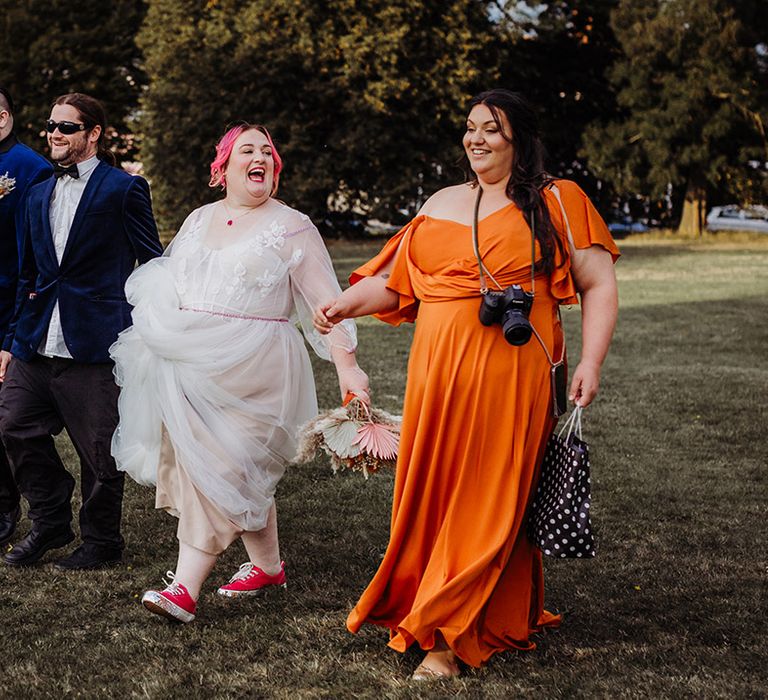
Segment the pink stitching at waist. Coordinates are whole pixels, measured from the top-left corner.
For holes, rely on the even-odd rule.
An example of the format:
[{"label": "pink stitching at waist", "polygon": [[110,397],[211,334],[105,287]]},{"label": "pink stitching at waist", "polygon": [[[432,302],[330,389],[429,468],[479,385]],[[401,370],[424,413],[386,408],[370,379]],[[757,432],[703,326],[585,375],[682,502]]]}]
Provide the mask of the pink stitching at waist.
[{"label": "pink stitching at waist", "polygon": [[257,316],[224,312],[185,306],[179,307],[183,311],[190,311],[198,313],[204,313],[217,316],[247,320],[268,321],[284,323],[290,322],[288,318],[272,318]]}]

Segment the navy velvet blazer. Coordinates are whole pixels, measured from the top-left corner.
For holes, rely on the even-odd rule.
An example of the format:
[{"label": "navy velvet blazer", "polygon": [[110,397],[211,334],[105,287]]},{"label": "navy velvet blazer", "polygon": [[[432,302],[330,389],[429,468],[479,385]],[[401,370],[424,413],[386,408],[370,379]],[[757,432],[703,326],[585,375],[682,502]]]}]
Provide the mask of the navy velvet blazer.
[{"label": "navy velvet blazer", "polygon": [[52,168],[48,161],[31,149],[17,141],[15,136],[11,134],[0,145],[0,175],[16,180],[13,189],[0,199],[0,347],[14,312],[22,243],[22,229],[24,214],[24,201],[30,186],[51,176]]},{"label": "navy velvet blazer", "polygon": [[55,183],[54,176],[31,188],[26,203],[24,255],[17,293],[16,311],[2,348],[24,361],[32,359],[46,334],[54,306],[58,299],[63,334],[67,346],[74,360],[85,363],[110,363],[108,349],[119,333],[131,324],[131,307],[125,299],[124,286],[137,261],[141,264],[163,252],[152,210],[149,187],[145,180],[108,165],[102,161],[91,174],[76,212],[60,265],[57,260],[50,227],[49,206]]}]

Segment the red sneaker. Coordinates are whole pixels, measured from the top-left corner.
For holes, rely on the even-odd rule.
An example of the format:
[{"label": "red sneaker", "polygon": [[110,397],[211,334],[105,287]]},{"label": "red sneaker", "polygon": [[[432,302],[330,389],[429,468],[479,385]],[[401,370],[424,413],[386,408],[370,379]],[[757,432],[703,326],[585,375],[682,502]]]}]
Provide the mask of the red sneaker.
[{"label": "red sneaker", "polygon": [[174,572],[168,571],[166,575],[171,579],[171,583],[164,581],[167,585],[165,589],[161,591],[150,590],[144,593],[141,601],[145,608],[152,612],[178,622],[187,623],[195,619],[196,602],[191,596],[184,585],[173,580],[175,576]]},{"label": "red sneaker", "polygon": [[281,561],[281,568],[279,573],[275,575],[268,575],[261,569],[250,562],[247,562],[241,565],[237,573],[230,579],[229,583],[218,589],[217,594],[228,597],[234,597],[246,595],[255,595],[272,586],[278,586],[286,589],[285,563]]}]

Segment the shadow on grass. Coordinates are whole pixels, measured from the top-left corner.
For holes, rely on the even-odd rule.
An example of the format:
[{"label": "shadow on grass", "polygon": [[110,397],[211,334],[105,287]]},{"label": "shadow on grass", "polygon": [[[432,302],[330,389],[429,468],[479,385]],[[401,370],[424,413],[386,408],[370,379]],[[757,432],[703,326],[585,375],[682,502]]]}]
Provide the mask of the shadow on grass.
[{"label": "shadow on grass", "polygon": [[[9,696],[116,695],[214,697],[510,697],[535,694],[547,697],[758,697],[763,695],[765,586],[768,534],[766,527],[766,427],[768,301],[756,298],[625,309],[604,372],[602,394],[585,416],[585,434],[592,447],[595,520],[600,550],[593,562],[546,561],[548,606],[568,613],[562,631],[539,636],[539,649],[529,654],[505,653],[459,680],[432,688],[412,687],[406,679],[420,657],[414,650],[403,656],[386,649],[387,632],[369,626],[353,637],[343,627],[346,615],[378,565],[387,543],[393,475],[332,474],[325,460],[290,468],[278,491],[281,542],[290,582],[285,594],[249,601],[223,601],[213,592],[246,557],[238,544],[222,557],[204,591],[195,623],[181,628],[147,615],[137,599],[175,563],[175,519],[154,510],[152,491],[130,483],[126,489],[125,530],[129,546],[127,566],[110,571],[76,574],[57,573],[47,563],[28,570],[0,568],[0,610],[3,616],[4,691]],[[393,329],[382,324],[360,327],[360,363],[370,374],[377,403],[395,412],[401,405],[412,327]],[[336,405],[339,393],[331,366],[314,359],[321,406]],[[578,348],[577,314],[565,315],[571,350]],[[77,461],[66,439],[58,440],[72,469]]]}]

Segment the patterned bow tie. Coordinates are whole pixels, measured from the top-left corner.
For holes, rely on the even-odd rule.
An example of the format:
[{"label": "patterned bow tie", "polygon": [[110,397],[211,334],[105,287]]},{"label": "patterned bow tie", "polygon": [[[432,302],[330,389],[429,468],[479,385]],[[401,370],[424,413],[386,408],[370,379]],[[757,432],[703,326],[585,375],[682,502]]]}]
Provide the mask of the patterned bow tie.
[{"label": "patterned bow tie", "polygon": [[64,175],[68,175],[75,179],[79,179],[79,172],[76,164],[71,164],[68,166],[62,166],[56,162],[53,167],[54,167],[54,174],[56,178],[60,178]]}]

